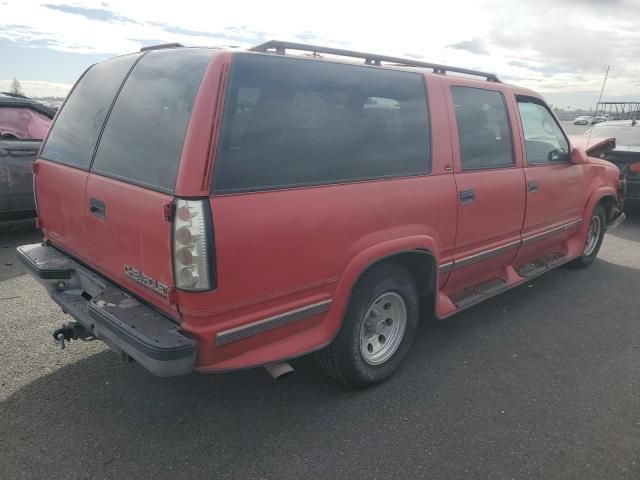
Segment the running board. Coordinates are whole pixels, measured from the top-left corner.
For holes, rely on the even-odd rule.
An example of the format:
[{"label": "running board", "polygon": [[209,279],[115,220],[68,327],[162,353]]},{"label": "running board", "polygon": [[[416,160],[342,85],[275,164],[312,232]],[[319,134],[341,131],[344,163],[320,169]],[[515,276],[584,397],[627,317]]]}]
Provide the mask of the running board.
[{"label": "running board", "polygon": [[557,266],[565,261],[565,255],[557,252],[553,252],[535,261],[521,266],[516,269],[517,272],[521,277],[526,278],[536,276]]},{"label": "running board", "polygon": [[455,293],[449,296],[450,300],[460,309],[466,308],[474,304],[482,301],[489,297],[493,296],[509,288],[507,282],[499,278],[494,278],[471,287],[466,288],[460,292]]}]

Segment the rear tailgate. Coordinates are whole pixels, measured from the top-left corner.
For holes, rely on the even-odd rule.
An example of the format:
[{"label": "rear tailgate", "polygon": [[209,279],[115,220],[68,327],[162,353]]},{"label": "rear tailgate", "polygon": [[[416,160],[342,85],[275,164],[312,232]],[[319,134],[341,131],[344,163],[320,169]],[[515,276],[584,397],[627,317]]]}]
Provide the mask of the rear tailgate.
[{"label": "rear tailgate", "polygon": [[[40,215],[44,231],[52,243],[119,285],[176,318],[178,313],[172,298],[173,280],[171,254],[171,224],[166,217],[170,211],[185,134],[194,100],[212,51],[201,49],[153,51],[137,56],[125,74],[126,79],[103,105],[106,112],[90,162],[89,172],[81,195],[79,182],[73,186],[77,193],[74,205],[69,195],[61,194],[62,203],[50,208],[41,208]],[[40,191],[46,192],[49,199],[56,197],[55,191],[65,190],[60,183],[54,188],[45,172],[49,169],[43,169],[38,175],[37,191],[39,204],[44,202]],[[65,144],[65,139],[57,140],[56,129],[58,119],[43,150],[43,157],[47,158],[47,150],[51,142]],[[84,98],[82,104],[91,103],[91,99]],[[59,117],[68,109],[65,105]],[[59,210],[73,213],[66,215]]]}]

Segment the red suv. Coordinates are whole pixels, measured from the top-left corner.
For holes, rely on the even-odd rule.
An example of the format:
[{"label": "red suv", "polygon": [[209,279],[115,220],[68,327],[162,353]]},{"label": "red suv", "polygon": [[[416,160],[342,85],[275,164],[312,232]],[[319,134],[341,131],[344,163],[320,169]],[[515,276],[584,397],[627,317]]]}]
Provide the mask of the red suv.
[{"label": "red suv", "polygon": [[[433,313],[419,310],[421,297],[433,298],[436,318],[443,319],[564,263],[584,268],[595,259],[606,229],[623,221],[618,198],[619,172],[615,166],[573,147],[544,100],[530,90],[503,84],[492,74],[384,56],[280,42],[270,42],[248,51],[193,48],[158,48],[105,61],[88,69],[76,84],[52,126],[33,171],[44,243],[19,247],[18,253],[64,311],[77,320],[54,332],[59,343],[74,338],[99,338],[125,357],[134,359],[156,375],[169,376],[193,371],[219,372],[273,364],[314,352],[323,371],[348,385],[360,388],[383,380],[399,366],[414,340],[419,319]],[[309,51],[312,55],[286,55],[292,51]]]}]

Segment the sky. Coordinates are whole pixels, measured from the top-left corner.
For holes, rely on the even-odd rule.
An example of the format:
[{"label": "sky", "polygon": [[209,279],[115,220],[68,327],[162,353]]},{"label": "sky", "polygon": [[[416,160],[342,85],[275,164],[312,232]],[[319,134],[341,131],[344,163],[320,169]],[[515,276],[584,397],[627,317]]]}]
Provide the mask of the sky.
[{"label": "sky", "polygon": [[551,104],[564,108],[590,108],[597,102],[607,66],[611,68],[602,100],[640,100],[640,0],[463,0],[447,1],[419,0],[369,1],[324,0],[320,2],[231,0],[227,2],[186,0],[172,1],[116,0],[72,2],[21,0],[0,0],[0,91],[8,89],[10,80],[18,77],[26,94],[33,96],[64,96],[84,70],[93,63],[156,43],[177,42],[190,46],[210,46],[229,45],[248,47],[271,39],[286,40],[367,51],[495,72],[503,81],[534,89],[544,95]]}]

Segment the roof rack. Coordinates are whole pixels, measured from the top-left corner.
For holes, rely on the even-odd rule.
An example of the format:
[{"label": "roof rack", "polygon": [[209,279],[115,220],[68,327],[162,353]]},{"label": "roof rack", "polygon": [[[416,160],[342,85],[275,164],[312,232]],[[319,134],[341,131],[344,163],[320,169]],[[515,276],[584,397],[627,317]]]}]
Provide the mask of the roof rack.
[{"label": "roof rack", "polygon": [[409,59],[354,51],[299,43],[271,40],[251,48],[248,50],[263,53],[274,53],[281,55],[286,55],[286,49],[311,52],[314,56],[322,53],[332,55],[365,59],[365,65],[382,66],[382,62],[386,62],[399,66],[403,66],[427,68],[433,69],[433,73],[445,74],[449,72],[461,73],[462,74],[482,77],[491,82],[502,83],[495,74],[444,65],[425,62]]},{"label": "roof rack", "polygon": [[168,49],[175,48],[180,48],[184,47],[184,45],[179,43],[173,42],[175,43],[169,43],[153,45],[142,47],[139,52],[142,52],[154,50]]}]

